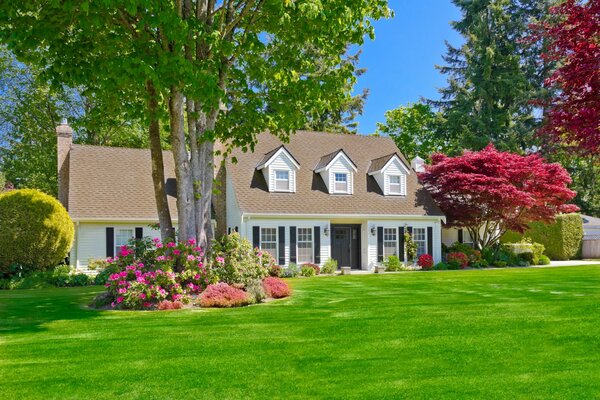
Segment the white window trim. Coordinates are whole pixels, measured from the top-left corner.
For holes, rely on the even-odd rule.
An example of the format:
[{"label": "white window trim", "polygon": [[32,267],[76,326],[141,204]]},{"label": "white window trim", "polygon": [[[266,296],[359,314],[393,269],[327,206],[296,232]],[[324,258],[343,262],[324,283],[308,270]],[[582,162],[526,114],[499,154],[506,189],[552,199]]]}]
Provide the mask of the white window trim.
[{"label": "white window trim", "polygon": [[[422,254],[428,254],[427,250],[428,236],[428,232],[427,227],[413,227],[412,234],[412,238],[415,243],[419,242],[423,242],[424,244],[424,251]],[[420,239],[419,241],[415,240],[415,233],[416,229],[422,229],[424,233],[424,239],[421,241]],[[417,256],[418,258],[421,254],[418,254],[418,246],[417,248]]]},{"label": "white window trim", "polygon": [[[390,195],[397,196],[401,196],[405,195],[405,188],[406,184],[405,183],[406,181],[403,182],[403,175],[401,174],[389,174],[387,175],[388,183],[388,194]],[[399,191],[392,191],[392,183],[391,181],[392,177],[398,177],[399,179]]]},{"label": "white window trim", "polygon": [[[273,191],[278,192],[293,192],[293,188],[291,182],[291,177],[292,171],[284,169],[275,169],[273,170],[274,182],[274,186]],[[277,179],[277,172],[286,172],[288,175],[287,183],[288,185],[288,189],[286,190],[277,188],[277,181],[286,181],[282,179]]]},{"label": "white window trim", "polygon": [[[129,240],[135,238],[135,229],[133,228],[115,228],[113,232],[114,240],[113,238],[114,248],[114,256],[118,256],[121,250],[121,246],[126,245],[128,244]],[[124,244],[117,244],[117,240],[118,234],[121,231],[131,231],[131,235]]]},{"label": "white window trim", "polygon": [[[310,263],[314,263],[315,240],[314,231],[314,227],[310,226],[300,226],[296,228],[296,251],[297,263],[299,264]],[[299,249],[300,251],[299,242],[300,244],[299,235],[299,230],[302,229],[309,229],[311,233],[311,252],[310,261],[308,261],[300,260],[299,253],[300,255]],[[302,242],[305,243],[309,243],[307,242]]]},{"label": "white window trim", "polygon": [[[348,172],[332,172],[333,176],[333,193],[345,194],[349,194],[350,192],[350,176],[349,178],[350,173]],[[339,175],[345,175],[346,177],[346,182],[345,180],[346,186],[346,190],[337,190],[336,185],[337,181],[336,180],[336,175]]]},{"label": "white window trim", "polygon": [[[399,235],[398,228],[392,227],[393,228],[388,227],[384,227],[383,230],[383,253],[384,259],[385,259],[392,255],[398,255],[399,239]],[[388,242],[393,242],[389,240],[385,240],[386,230],[392,230],[395,232],[395,236],[396,238],[394,242],[395,242],[395,254],[386,254],[386,248],[385,243]]]},{"label": "white window trim", "polygon": [[[279,230],[277,227],[269,226],[261,226],[260,228],[259,237],[260,235],[259,246],[261,251],[268,251],[263,249],[263,243],[275,243],[275,250],[274,248],[275,255],[272,255],[276,261],[277,262],[278,261],[279,241]],[[270,241],[266,242],[263,241],[263,229],[274,229],[275,231],[275,242]]]}]

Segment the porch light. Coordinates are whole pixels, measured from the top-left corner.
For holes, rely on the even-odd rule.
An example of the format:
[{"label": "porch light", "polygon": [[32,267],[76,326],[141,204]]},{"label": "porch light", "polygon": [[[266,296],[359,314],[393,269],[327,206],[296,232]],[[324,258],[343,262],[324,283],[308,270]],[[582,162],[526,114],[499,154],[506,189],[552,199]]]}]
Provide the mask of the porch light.
[{"label": "porch light", "polygon": [[375,236],[376,234],[376,228],[374,225],[372,226],[370,231],[372,236]]},{"label": "porch light", "polygon": [[329,236],[329,227],[327,224],[324,228],[324,234],[325,236]]}]

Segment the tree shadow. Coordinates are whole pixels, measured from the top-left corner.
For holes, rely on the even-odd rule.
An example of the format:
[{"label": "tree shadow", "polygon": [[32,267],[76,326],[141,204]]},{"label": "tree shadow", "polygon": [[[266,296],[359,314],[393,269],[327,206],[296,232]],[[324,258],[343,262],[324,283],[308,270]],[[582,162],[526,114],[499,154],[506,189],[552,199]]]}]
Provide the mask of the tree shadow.
[{"label": "tree shadow", "polygon": [[8,290],[0,291],[0,336],[11,334],[32,333],[41,332],[48,329],[47,324],[60,320],[79,320],[90,319],[100,316],[100,311],[88,307],[95,296],[104,289],[99,286],[88,286],[90,287]]}]

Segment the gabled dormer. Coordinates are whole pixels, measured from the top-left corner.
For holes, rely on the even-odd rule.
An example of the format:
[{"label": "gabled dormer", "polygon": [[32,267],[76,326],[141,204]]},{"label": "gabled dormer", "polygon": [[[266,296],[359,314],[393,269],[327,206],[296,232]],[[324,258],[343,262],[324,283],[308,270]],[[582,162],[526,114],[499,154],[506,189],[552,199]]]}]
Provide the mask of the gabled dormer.
[{"label": "gabled dormer", "polygon": [[341,149],[326,155],[321,158],[314,169],[316,173],[320,174],[327,187],[329,194],[352,194],[353,192],[354,175],[357,171],[357,166],[344,151]]},{"label": "gabled dormer", "polygon": [[269,192],[296,192],[296,178],[300,165],[290,152],[286,149],[284,145],[281,146],[265,154],[263,158],[256,169],[262,171],[269,188]]},{"label": "gabled dormer", "polygon": [[407,186],[407,177],[410,173],[410,169],[405,164],[397,153],[392,153],[392,154],[372,160],[368,171],[368,175],[373,176],[381,189],[385,196],[406,196]]}]

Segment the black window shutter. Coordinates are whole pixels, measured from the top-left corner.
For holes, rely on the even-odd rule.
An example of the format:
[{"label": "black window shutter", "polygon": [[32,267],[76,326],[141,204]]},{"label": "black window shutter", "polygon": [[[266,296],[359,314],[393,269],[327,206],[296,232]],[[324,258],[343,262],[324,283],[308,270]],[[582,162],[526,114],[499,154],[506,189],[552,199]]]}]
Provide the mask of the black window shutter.
[{"label": "black window shutter", "polygon": [[407,229],[408,234],[411,236],[412,239],[413,232],[413,228],[410,226],[408,226]]},{"label": "black window shutter", "polygon": [[281,226],[277,229],[279,230],[279,234],[278,243],[279,249],[278,253],[279,257],[279,265],[285,265],[285,227]]},{"label": "black window shutter", "polygon": [[115,256],[114,251],[114,228],[112,227],[107,227],[106,230],[106,256],[109,257],[113,257]]},{"label": "black window shutter", "polygon": [[384,255],[383,254],[383,227],[377,227],[377,258],[378,262],[383,262]]},{"label": "black window shutter", "polygon": [[427,230],[427,254],[432,255],[433,255],[433,229],[432,227],[428,227]]},{"label": "black window shutter", "polygon": [[315,264],[320,264],[321,260],[320,259],[320,249],[321,245],[320,240],[320,227],[315,225],[314,230],[314,260]]},{"label": "black window shutter", "polygon": [[458,230],[458,241],[459,243],[463,243],[464,240],[463,235],[463,229],[461,228],[459,229]]},{"label": "black window shutter", "polygon": [[138,240],[142,239],[143,237],[143,227],[136,227],[135,230],[135,239]]},{"label": "black window shutter", "polygon": [[399,245],[399,257],[400,261],[404,261],[404,249],[405,245],[404,240],[404,227],[399,227],[398,229],[399,239],[398,237]]},{"label": "black window shutter", "polygon": [[228,235],[231,234],[232,231],[230,227],[229,226],[227,231]]},{"label": "black window shutter", "polygon": [[254,248],[260,248],[260,227],[258,226],[253,226],[252,242]]},{"label": "black window shutter", "polygon": [[297,232],[295,226],[291,226],[290,229],[290,263],[296,263],[297,261],[297,257],[296,253],[297,249],[297,241],[296,236]]}]

